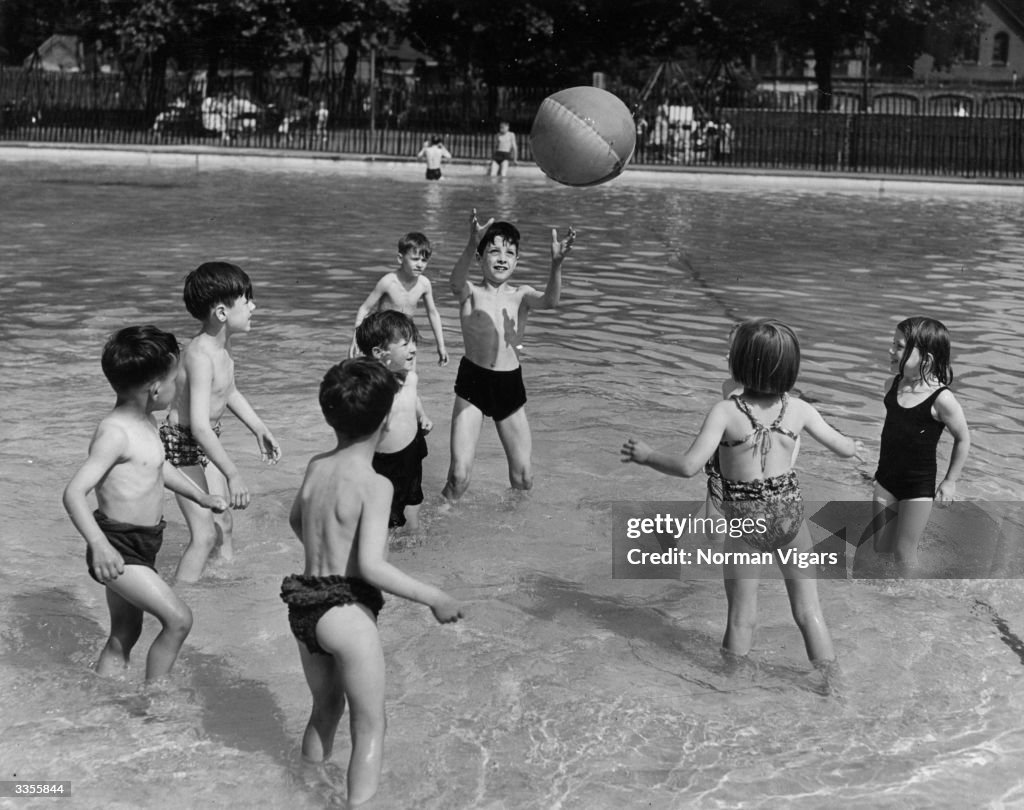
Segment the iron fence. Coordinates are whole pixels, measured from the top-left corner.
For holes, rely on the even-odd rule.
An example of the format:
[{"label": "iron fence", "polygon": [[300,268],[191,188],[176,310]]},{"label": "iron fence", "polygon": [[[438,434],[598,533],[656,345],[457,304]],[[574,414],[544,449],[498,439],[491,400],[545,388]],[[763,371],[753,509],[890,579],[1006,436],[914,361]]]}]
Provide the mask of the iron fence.
[{"label": "iron fence", "polygon": [[[429,137],[440,134],[456,159],[487,160],[494,146],[495,117],[488,113],[488,92],[475,87],[440,88],[380,87],[371,98],[368,87],[355,86],[343,105],[340,85],[314,86],[312,96],[298,93],[294,80],[263,81],[257,95],[251,77],[219,82],[220,93],[208,96],[189,79],[167,83],[161,104],[148,103],[143,88],[122,76],[57,75],[0,68],[0,140],[12,141],[150,145],[220,145],[412,157]],[[834,112],[815,112],[810,104],[760,92],[690,100],[690,104],[643,100],[630,88],[615,88],[635,111],[638,141],[633,163],[644,165],[730,166],[739,168],[1003,179],[1024,178],[1024,99],[996,93],[972,97],[937,91],[927,98],[891,91],[840,99]],[[519,135],[520,159],[532,160],[527,133],[534,114],[549,88],[499,88],[491,101]]]}]

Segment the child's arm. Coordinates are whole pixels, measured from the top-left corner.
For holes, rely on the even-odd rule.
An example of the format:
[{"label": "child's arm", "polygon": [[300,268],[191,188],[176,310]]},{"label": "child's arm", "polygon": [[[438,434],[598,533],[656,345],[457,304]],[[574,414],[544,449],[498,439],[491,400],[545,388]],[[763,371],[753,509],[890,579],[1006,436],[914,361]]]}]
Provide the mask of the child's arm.
[{"label": "child's arm", "polygon": [[817,441],[840,457],[844,458],[855,457],[864,462],[866,451],[862,442],[842,434],[826,422],[816,408],[805,402],[797,400],[802,407],[806,409],[805,416],[804,429]]},{"label": "child's arm", "polygon": [[425,433],[429,433],[432,429],[433,425],[432,421],[426,413],[418,394],[416,400],[416,415],[418,423]]},{"label": "child's arm", "polygon": [[360,573],[367,582],[385,591],[430,607],[437,621],[442,623],[453,622],[464,616],[464,610],[460,603],[436,587],[420,581],[406,574],[396,567],[388,563],[385,556],[388,530],[387,525],[393,491],[391,484],[385,479],[370,486],[367,500],[364,504],[359,524],[357,557]]},{"label": "child's arm", "polygon": [[375,310],[380,300],[387,293],[387,283],[389,276],[385,274],[377,283],[374,288],[357,311],[352,339],[349,352],[349,358],[357,357],[360,353],[356,342],[355,331],[365,318]]},{"label": "child's arm", "polygon": [[485,231],[493,222],[493,218],[488,219],[482,226],[479,222],[475,207],[471,213],[469,234],[467,244],[452,270],[449,281],[450,290],[457,298],[460,304],[468,298],[470,294],[468,278],[469,268],[473,258],[476,254],[476,248]]},{"label": "child's arm", "polygon": [[165,460],[163,466],[163,478],[165,487],[171,491],[188,499],[216,513],[222,513],[228,509],[228,502],[222,495],[206,493],[200,487],[177,468],[172,465],[169,461]]},{"label": "child's arm", "polygon": [[720,404],[711,409],[705,419],[697,436],[687,451],[680,455],[664,451],[656,451],[643,441],[630,438],[620,449],[623,463],[632,462],[650,467],[663,474],[689,478],[701,471],[718,446],[724,434],[726,423],[725,411]]},{"label": "child's arm", "polygon": [[511,164],[516,164],[518,155],[517,146],[517,138],[515,134],[510,131],[510,136],[509,140],[511,145],[509,152],[509,159]]},{"label": "child's arm", "polygon": [[303,540],[302,527],[302,489],[301,486],[293,502],[289,516],[289,524],[294,533],[301,541]]},{"label": "child's arm", "polygon": [[92,570],[101,583],[112,581],[124,572],[124,562],[122,557],[113,547],[97,524],[87,500],[88,493],[96,488],[124,455],[128,444],[128,438],[121,429],[101,424],[90,446],[87,459],[74,475],[63,492],[63,504],[72,522],[89,546],[93,559]]},{"label": "child's arm", "polygon": [[548,282],[543,293],[539,293],[531,289],[524,295],[523,299],[530,308],[543,309],[550,309],[555,308],[559,305],[561,290],[561,267],[564,260],[572,248],[576,237],[576,233],[573,227],[569,226],[567,237],[560,241],[556,229],[552,229],[551,266]]},{"label": "child's arm", "polygon": [[244,396],[235,388],[227,399],[226,403],[229,410],[247,426],[257,439],[260,452],[261,460],[270,464],[275,464],[280,460],[281,454],[280,446],[270,431]]},{"label": "child's arm", "polygon": [[421,149],[417,154],[417,158],[424,157],[430,144],[429,138],[428,140],[425,140]]},{"label": "child's arm", "polygon": [[951,391],[947,390],[940,394],[935,403],[935,409],[940,419],[946,426],[953,437],[954,443],[947,473],[937,489],[935,500],[944,503],[954,500],[957,482],[960,476],[970,449],[970,435],[968,425],[961,406]]},{"label": "child's arm", "polygon": [[449,359],[444,339],[442,321],[432,295],[432,286],[426,277],[422,278],[426,284],[425,291],[422,297],[432,332],[436,341],[439,365],[444,366],[448,363]]}]

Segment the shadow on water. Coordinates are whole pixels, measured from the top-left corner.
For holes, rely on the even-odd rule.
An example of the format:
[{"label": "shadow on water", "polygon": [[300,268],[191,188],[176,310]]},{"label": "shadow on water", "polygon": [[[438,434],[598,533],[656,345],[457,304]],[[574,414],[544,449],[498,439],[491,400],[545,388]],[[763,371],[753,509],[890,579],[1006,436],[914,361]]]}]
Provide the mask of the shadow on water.
[{"label": "shadow on water", "polygon": [[[155,620],[147,616],[142,636],[133,653],[127,682],[114,679],[77,680],[87,668],[91,670],[108,634],[108,627],[89,617],[97,610],[62,588],[55,587],[13,595],[10,621],[2,636],[9,660],[26,673],[45,671],[56,674],[62,690],[71,690],[73,681],[87,690],[97,683],[109,684],[116,693],[108,695],[112,704],[120,705],[131,715],[153,721],[178,718],[167,718],[166,702],[160,701],[164,709],[154,712],[141,681],[146,652],[153,639]],[[170,680],[174,701],[183,716],[195,718],[198,736],[244,752],[267,754],[286,768],[292,764],[296,741],[285,729],[285,716],[264,682],[238,676],[237,671],[221,657],[191,649],[187,640]],[[60,699],[52,708],[60,711]],[[164,691],[162,682],[156,691]]]},{"label": "shadow on water", "polygon": [[[736,659],[724,659],[721,654],[719,637],[685,625],[662,608],[639,602],[636,597],[599,595],[588,592],[580,584],[540,573],[524,582],[521,595],[507,600],[529,616],[543,622],[563,622],[568,612],[582,615],[584,626],[613,633],[627,643],[636,662],[646,668],[653,668],[694,688],[694,692],[732,693],[753,688],[773,690],[808,689],[808,670],[784,664],[773,664],[747,656],[739,666]],[[680,603],[704,598],[699,585],[683,582],[671,599]]]}]

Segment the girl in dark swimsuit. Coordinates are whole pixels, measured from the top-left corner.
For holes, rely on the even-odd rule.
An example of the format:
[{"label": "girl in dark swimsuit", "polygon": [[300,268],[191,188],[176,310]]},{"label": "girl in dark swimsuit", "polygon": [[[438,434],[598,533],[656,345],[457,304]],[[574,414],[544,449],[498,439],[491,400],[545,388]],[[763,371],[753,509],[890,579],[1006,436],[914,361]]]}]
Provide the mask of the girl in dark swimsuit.
[{"label": "girl in dark swimsuit", "polygon": [[[933,501],[946,502],[954,499],[957,481],[962,471],[970,446],[969,429],[961,407],[948,386],[953,378],[950,356],[950,337],[947,328],[937,320],[917,316],[900,321],[895,331],[890,352],[890,366],[899,368],[884,397],[886,416],[882,432],[878,469],[875,476],[874,550],[883,553],[893,552],[902,576],[911,574],[917,563],[917,547],[929,518]],[[947,473],[936,489],[937,447],[942,432],[947,427],[955,440]]]},{"label": "girl in dark swimsuit", "polygon": [[[741,323],[732,340],[729,358],[731,377],[743,390],[713,406],[687,452],[656,451],[642,441],[630,438],[622,448],[623,461],[633,461],[670,475],[690,477],[698,473],[711,458],[717,461],[709,470],[709,499],[730,523],[724,549],[727,555],[723,570],[728,606],[728,622],[722,650],[731,660],[749,654],[757,617],[757,594],[761,560],[773,558],[785,577],[792,613],[803,636],[808,656],[815,665],[831,672],[835,654],[818,599],[814,567],[800,567],[797,555],[811,552],[812,541],[803,519],[802,496],[792,466],[796,441],[803,430],[841,457],[857,456],[861,445],[830,427],[811,404],[789,395],[799,373],[800,353],[797,337],[789,327],[772,319]],[[759,518],[763,527],[735,533],[732,529],[744,523],[748,526]]]}]

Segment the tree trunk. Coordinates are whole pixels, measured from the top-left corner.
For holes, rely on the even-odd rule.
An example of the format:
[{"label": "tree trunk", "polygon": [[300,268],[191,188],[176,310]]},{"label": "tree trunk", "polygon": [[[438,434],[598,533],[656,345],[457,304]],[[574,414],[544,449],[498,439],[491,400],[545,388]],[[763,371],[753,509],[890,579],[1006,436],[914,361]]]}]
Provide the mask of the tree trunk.
[{"label": "tree trunk", "polygon": [[343,74],[340,103],[339,104],[341,117],[362,118],[362,110],[357,111],[353,110],[352,98],[354,93],[356,74],[360,55],[362,38],[360,30],[356,29],[349,34],[344,40],[347,50],[343,65]]},{"label": "tree trunk", "polygon": [[817,84],[817,111],[831,111],[833,99],[832,72],[832,63],[834,52],[832,46],[815,46],[814,52],[815,64],[814,71]]}]

